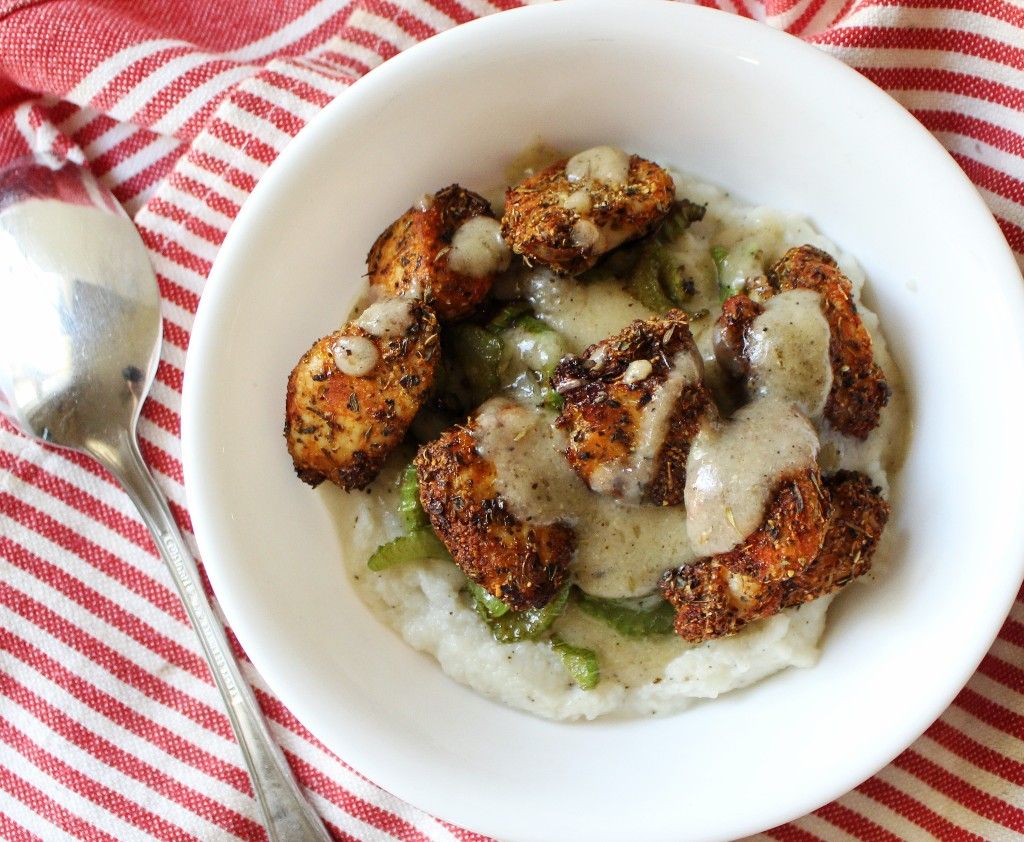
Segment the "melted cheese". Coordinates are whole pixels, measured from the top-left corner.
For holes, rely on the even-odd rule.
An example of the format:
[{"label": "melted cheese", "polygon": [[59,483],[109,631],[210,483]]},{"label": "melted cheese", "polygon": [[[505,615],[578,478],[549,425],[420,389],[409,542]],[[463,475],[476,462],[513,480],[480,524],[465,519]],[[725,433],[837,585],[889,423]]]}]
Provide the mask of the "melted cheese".
[{"label": "melted cheese", "polygon": [[622,149],[610,146],[598,146],[578,153],[569,159],[566,165],[566,176],[572,184],[590,179],[610,185],[624,185],[628,180],[630,158]]},{"label": "melted cheese", "polygon": [[483,278],[497,273],[507,268],[511,259],[511,252],[502,237],[500,223],[495,219],[484,216],[478,216],[470,219],[460,225],[455,232],[447,256],[448,267],[451,271],[474,278]]},{"label": "melted cheese", "polygon": [[371,305],[354,321],[355,325],[362,328],[370,335],[381,338],[389,338],[403,336],[413,324],[412,305],[414,299],[402,297],[382,299]]}]

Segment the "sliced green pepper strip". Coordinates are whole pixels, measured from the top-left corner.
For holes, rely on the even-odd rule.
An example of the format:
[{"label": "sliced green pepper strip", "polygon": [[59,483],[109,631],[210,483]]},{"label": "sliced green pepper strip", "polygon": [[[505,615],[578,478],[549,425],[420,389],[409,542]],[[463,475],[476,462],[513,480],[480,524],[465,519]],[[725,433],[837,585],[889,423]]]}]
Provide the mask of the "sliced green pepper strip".
[{"label": "sliced green pepper strip", "polygon": [[535,640],[548,630],[565,608],[569,598],[570,588],[567,584],[545,605],[539,608],[531,608],[521,611],[510,611],[501,616],[488,621],[493,635],[496,640],[503,643],[512,643],[524,640]]},{"label": "sliced green pepper strip", "polygon": [[683,275],[678,264],[673,258],[666,247],[659,244],[652,244],[658,263],[658,275],[660,284],[673,304],[681,307],[690,295],[685,288]]},{"label": "sliced green pepper strip", "polygon": [[421,505],[416,467],[412,462],[404,470],[401,478],[399,490],[398,512],[406,531],[411,533],[419,528],[427,526],[429,521],[426,513]]},{"label": "sliced green pepper strip", "polygon": [[657,237],[663,242],[668,243],[680,236],[690,225],[703,219],[707,209],[707,205],[702,205],[683,199],[678,202],[673,210],[664,221],[658,231]]},{"label": "sliced green pepper strip", "polygon": [[452,331],[453,350],[466,376],[476,404],[481,403],[499,390],[500,382],[498,370],[503,348],[501,340],[489,331],[477,325],[462,323],[454,327]]},{"label": "sliced green pepper strip", "polygon": [[638,260],[629,277],[627,284],[627,291],[645,306],[658,313],[664,313],[673,307],[673,303],[665,294],[660,283],[662,259],[659,255],[654,243],[647,243],[641,252]]},{"label": "sliced green pepper strip", "polygon": [[467,580],[468,588],[477,613],[484,619],[489,621],[507,614],[510,610],[509,606],[501,600],[471,580]]},{"label": "sliced green pepper strip", "polygon": [[398,564],[426,559],[450,559],[450,555],[443,544],[429,527],[424,526],[381,546],[371,555],[367,565],[369,569],[376,572],[384,570]]},{"label": "sliced green pepper strip", "polygon": [[600,670],[597,655],[593,650],[581,647],[572,646],[556,636],[552,640],[552,647],[561,657],[563,665],[568,673],[582,690],[590,690],[597,686],[600,680]]},{"label": "sliced green pepper strip", "polygon": [[486,327],[489,332],[497,334],[516,325],[519,318],[525,314],[532,314],[532,307],[528,302],[522,301],[517,301],[509,304],[502,308],[491,320]]},{"label": "sliced green pepper strip", "polygon": [[659,596],[650,596],[637,599],[608,599],[596,597],[577,589],[578,598],[576,604],[583,612],[606,623],[622,635],[635,638],[672,633],[675,616],[675,612],[671,605]]},{"label": "sliced green pepper strip", "polygon": [[717,280],[719,291],[719,299],[723,302],[732,295],[732,291],[730,287],[723,282],[724,261],[728,255],[728,249],[722,246],[717,245],[711,247],[710,253],[715,265]]}]

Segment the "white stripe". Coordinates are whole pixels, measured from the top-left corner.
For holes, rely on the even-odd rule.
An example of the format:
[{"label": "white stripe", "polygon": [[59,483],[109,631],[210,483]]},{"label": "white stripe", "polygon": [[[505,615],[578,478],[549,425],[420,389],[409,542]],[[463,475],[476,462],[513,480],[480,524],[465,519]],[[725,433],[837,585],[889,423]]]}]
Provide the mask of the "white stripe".
[{"label": "white stripe", "polygon": [[283,27],[264,37],[249,43],[244,46],[223,54],[226,58],[255,63],[275,54],[283,52],[288,46],[311,32],[339,11],[339,6],[336,0],[322,0]]},{"label": "white stripe", "polygon": [[[256,80],[244,86],[246,92],[267,100],[274,104],[275,109],[285,111],[306,123],[320,111],[322,107],[305,99],[286,89],[261,80]],[[281,68],[275,67],[274,70],[281,72]]]},{"label": "white stripe", "polygon": [[[941,131],[934,134],[950,152],[962,156],[1014,178],[1019,182],[1024,181],[1024,161],[1020,158],[972,137],[952,132]],[[1022,204],[1018,213],[1024,210],[1024,204]],[[1021,193],[1024,202],[1024,189]]]},{"label": "white stripe", "polygon": [[[252,136],[253,139],[269,146],[279,152],[284,148],[291,139],[291,135],[274,126],[271,122],[239,107],[227,99],[218,111],[218,115],[221,120]],[[236,155],[245,154],[245,148],[236,151]]]},{"label": "white stripe", "polygon": [[439,9],[421,0],[406,0],[401,5],[404,11],[426,25],[439,32],[450,28],[456,24],[455,19],[449,16]]},{"label": "white stripe", "polygon": [[851,842],[857,842],[856,839],[831,823],[813,814],[808,814],[793,823],[802,830],[814,834],[820,838],[829,842],[842,842],[847,839]]},{"label": "white stripe", "polygon": [[[255,801],[232,786],[173,756],[143,737],[129,731],[64,690],[60,685],[37,673],[26,671],[20,682],[71,719],[127,754],[201,795],[237,811],[255,822],[259,822]],[[163,801],[156,813],[178,823],[195,825],[193,832],[206,839],[212,833],[224,832],[218,826],[151,788],[152,795],[139,799],[144,802]],[[129,773],[123,772],[130,791],[134,792],[148,785],[143,782],[137,782]],[[151,810],[155,805],[147,803]]]},{"label": "white stripe", "polygon": [[[242,760],[235,740],[220,737],[185,714],[148,696],[144,689],[140,689],[114,675],[106,666],[96,662],[40,627],[28,625],[26,620],[4,606],[0,606],[0,616],[6,629],[22,629],[22,634],[33,646],[96,689],[116,699],[145,718],[157,722],[177,737],[200,747],[209,754],[230,765],[240,765]],[[181,690],[194,700],[216,710],[222,707],[223,703],[214,686],[200,683],[189,674],[162,661],[150,665],[142,664],[114,640],[102,634],[94,623],[77,623],[54,605],[48,607],[69,620],[81,631],[101,639],[122,657],[140,667],[169,687]],[[38,583],[32,584],[18,571],[14,571],[17,582],[11,581],[11,586],[37,599],[48,590]],[[12,674],[30,669],[9,657]],[[198,692],[192,692],[181,685],[190,685]],[[7,565],[2,565],[5,575],[11,571]]]},{"label": "white stripe", "polygon": [[[366,46],[338,36],[325,43],[316,55],[321,55],[328,52],[339,54],[371,69],[377,66],[382,62],[382,58],[377,52]],[[351,70],[347,65],[343,65],[344,68]],[[350,19],[349,26],[353,25]]]},{"label": "white stripe", "polygon": [[398,49],[402,50],[416,43],[416,39],[401,28],[390,19],[362,10],[353,13],[349,25],[366,31],[388,42]]},{"label": "white stripe", "polygon": [[[219,210],[212,207],[200,198],[173,185],[168,179],[161,184],[157,195],[162,200],[179,209],[187,209],[187,213],[203,223],[216,229],[225,236],[233,218]],[[140,213],[138,221],[150,230],[164,229],[165,234],[177,229],[178,223],[148,209]],[[211,182],[216,178],[205,171],[183,161],[174,168],[183,175],[187,165],[195,174],[188,177],[195,178],[200,173],[204,173],[207,179]]]},{"label": "white stripe", "polygon": [[[0,741],[0,761],[14,770],[22,778],[69,812],[81,818],[119,840],[139,839],[139,831],[99,805],[69,788],[28,760],[4,741]],[[67,757],[58,745],[52,745],[49,731],[39,724],[37,720],[18,706],[6,702],[0,715],[35,744],[35,750],[42,749],[67,762]],[[43,836],[48,840],[55,837]]]},{"label": "white stripe", "polygon": [[108,152],[114,147],[143,130],[139,126],[124,122],[119,122],[84,146],[83,150],[90,161]]},{"label": "white stripe", "polygon": [[[938,8],[909,8],[897,5],[860,7],[842,22],[841,28],[852,26],[872,26],[907,30],[924,28],[949,29],[970,33],[998,41],[1010,46],[1020,46],[1020,28],[995,17],[991,17],[979,12],[959,9],[955,10]],[[950,52],[954,52],[955,47],[951,45]]]},{"label": "white stripe", "polygon": [[[0,788],[0,813],[11,822],[47,842],[62,842],[74,840],[72,836],[47,820],[15,797]],[[27,761],[4,743],[0,741],[0,767],[9,770],[18,777],[24,779],[23,769]],[[52,797],[54,793],[43,790]]]},{"label": "white stripe", "polygon": [[112,79],[126,68],[163,50],[177,47],[188,46],[185,42],[173,39],[155,39],[131,45],[110,56],[99,64],[68,92],[64,99],[82,105],[87,105]]},{"label": "white stripe", "polygon": [[[992,839],[991,832],[998,827],[923,782],[913,775],[891,764],[877,774],[879,778],[919,802],[932,811],[955,825],[969,830],[988,839]],[[915,751],[923,741],[919,740],[914,746]]]},{"label": "white stripe", "polygon": [[1018,714],[1024,714],[1020,693],[1013,690],[977,671],[967,685],[970,689],[990,702]]},{"label": "white stripe", "polygon": [[893,810],[879,803],[857,791],[853,790],[845,795],[839,800],[841,804],[874,822],[900,839],[910,840],[921,837],[923,833],[922,829]]},{"label": "white stripe", "polygon": [[956,706],[952,706],[944,713],[941,722],[955,728],[981,745],[1006,757],[1020,762],[1024,756],[1024,740],[1019,739],[976,718],[965,710]]},{"label": "white stripe", "polygon": [[[249,66],[239,66],[224,69],[191,90],[153,124],[153,130],[170,134],[176,132],[207,103],[241,81],[253,75],[256,69]],[[151,98],[152,92],[147,90],[146,95],[147,101]]]}]

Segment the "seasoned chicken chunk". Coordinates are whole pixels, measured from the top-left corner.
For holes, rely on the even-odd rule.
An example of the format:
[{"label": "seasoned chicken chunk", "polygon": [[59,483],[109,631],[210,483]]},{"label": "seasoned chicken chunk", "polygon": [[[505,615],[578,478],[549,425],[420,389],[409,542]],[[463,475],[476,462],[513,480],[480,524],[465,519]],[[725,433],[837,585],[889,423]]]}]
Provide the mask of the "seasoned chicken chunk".
[{"label": "seasoned chicken chunk", "polygon": [[326,478],[347,490],[363,488],[376,477],[388,453],[401,442],[409,425],[432,386],[438,363],[439,327],[432,309],[423,303],[406,297],[378,301],[340,330],[315,342],[293,369],[287,384],[285,435],[298,477],[314,487]]},{"label": "seasoned chicken chunk", "polygon": [[469,578],[515,610],[541,606],[550,601],[568,577],[568,567],[576,547],[575,533],[570,526],[560,523],[540,525],[521,520],[510,511],[506,501],[495,489],[495,465],[477,451],[472,427],[454,427],[421,448],[415,460],[422,504],[434,529],[458,565]]},{"label": "seasoned chicken chunk", "polygon": [[675,629],[682,638],[695,643],[736,633],[747,624],[832,592],[867,571],[888,515],[888,505],[865,475],[844,471],[820,481],[816,469],[782,479],[769,505],[762,526],[732,550],[664,573],[660,585],[662,594],[676,609]]},{"label": "seasoned chicken chunk", "polygon": [[511,255],[501,236],[500,225],[493,215],[488,201],[454,183],[431,196],[425,196],[387,228],[374,243],[367,258],[370,285],[390,296],[409,296],[426,300],[442,320],[454,320],[469,314],[487,295],[495,275],[508,267]]},{"label": "seasoned chicken chunk", "polygon": [[569,445],[565,456],[578,475],[596,492],[630,501],[673,506],[683,501],[686,463],[691,441],[705,420],[717,416],[717,409],[703,379],[703,364],[690,332],[686,315],[681,310],[672,310],[660,317],[634,321],[619,333],[586,349],[582,356],[565,357],[556,368],[551,384],[565,399],[557,424],[568,432]]},{"label": "seasoned chicken chunk", "polygon": [[571,158],[561,160],[507,190],[502,232],[510,247],[527,261],[549,267],[559,274],[575,275],[593,266],[601,256],[622,243],[646,235],[671,211],[674,200],[674,184],[668,172],[654,163],[612,147],[604,146],[584,151]]},{"label": "seasoned chicken chunk", "polygon": [[822,312],[828,327],[828,353],[832,380],[822,414],[833,428],[846,435],[863,439],[878,425],[881,409],[887,404],[890,392],[884,374],[874,360],[871,339],[858,314],[852,296],[852,285],[829,254],[808,245],[791,249],[762,277],[748,287],[752,297],[742,295],[734,296],[726,301],[714,335],[716,358],[725,369],[738,376],[750,376],[750,332],[754,321],[764,310],[763,302],[773,296],[793,290],[808,290],[820,294]]}]

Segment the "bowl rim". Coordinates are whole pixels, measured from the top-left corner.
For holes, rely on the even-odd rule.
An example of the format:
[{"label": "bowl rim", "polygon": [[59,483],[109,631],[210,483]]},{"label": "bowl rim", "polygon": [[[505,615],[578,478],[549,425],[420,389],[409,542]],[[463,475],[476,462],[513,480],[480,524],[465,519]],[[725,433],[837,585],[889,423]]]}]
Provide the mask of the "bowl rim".
[{"label": "bowl rim", "polygon": [[[412,46],[373,69],[313,117],[273,162],[242,206],[219,251],[202,294],[186,359],[182,406],[182,447],[187,497],[195,535],[210,580],[225,615],[257,670],[304,726],[320,740],[325,732],[303,700],[290,691],[289,673],[280,662],[264,656],[260,623],[233,594],[230,573],[216,562],[215,520],[201,483],[193,481],[200,473],[204,441],[202,406],[204,390],[208,389],[200,360],[211,351],[217,317],[230,302],[232,266],[257,220],[274,204],[275,195],[287,190],[291,171],[302,162],[306,147],[361,99],[372,98],[399,81],[411,68],[487,36],[571,17],[584,3],[591,14],[636,12],[638,5],[627,0],[565,0],[561,3],[532,5],[484,17],[455,27]],[[1024,293],[1017,264],[989,210],[970,181],[937,140],[918,121],[886,93],[845,64],[801,40],[758,23],[715,10],[660,0],[644,0],[640,7],[661,9],[690,23],[721,28],[742,41],[771,42],[770,49],[782,50],[821,74],[831,74],[841,85],[857,87],[866,96],[877,97],[876,105],[884,116],[947,162],[948,178],[959,182],[964,202],[974,204],[974,213],[988,218],[991,247],[999,249],[1004,268],[1006,305],[1019,311],[1024,325]],[[887,764],[915,740],[944,711],[983,659],[1012,605],[1024,573],[1024,523],[1006,543],[1015,547],[1020,561],[1018,572],[1007,571],[1006,580],[1016,577],[1018,588],[1007,588],[1004,598],[991,600],[999,608],[973,633],[970,657],[964,657],[948,683],[948,694],[917,706],[912,725],[907,725],[905,742],[877,748],[857,766],[835,776],[830,785],[756,822],[735,822],[727,828],[728,835],[742,835],[792,820],[845,793]],[[360,751],[361,743],[344,748],[345,760],[400,798],[454,822],[481,828],[481,823],[467,820],[451,799],[443,803],[423,797],[422,791]],[[498,833],[493,825],[482,832]]]}]

